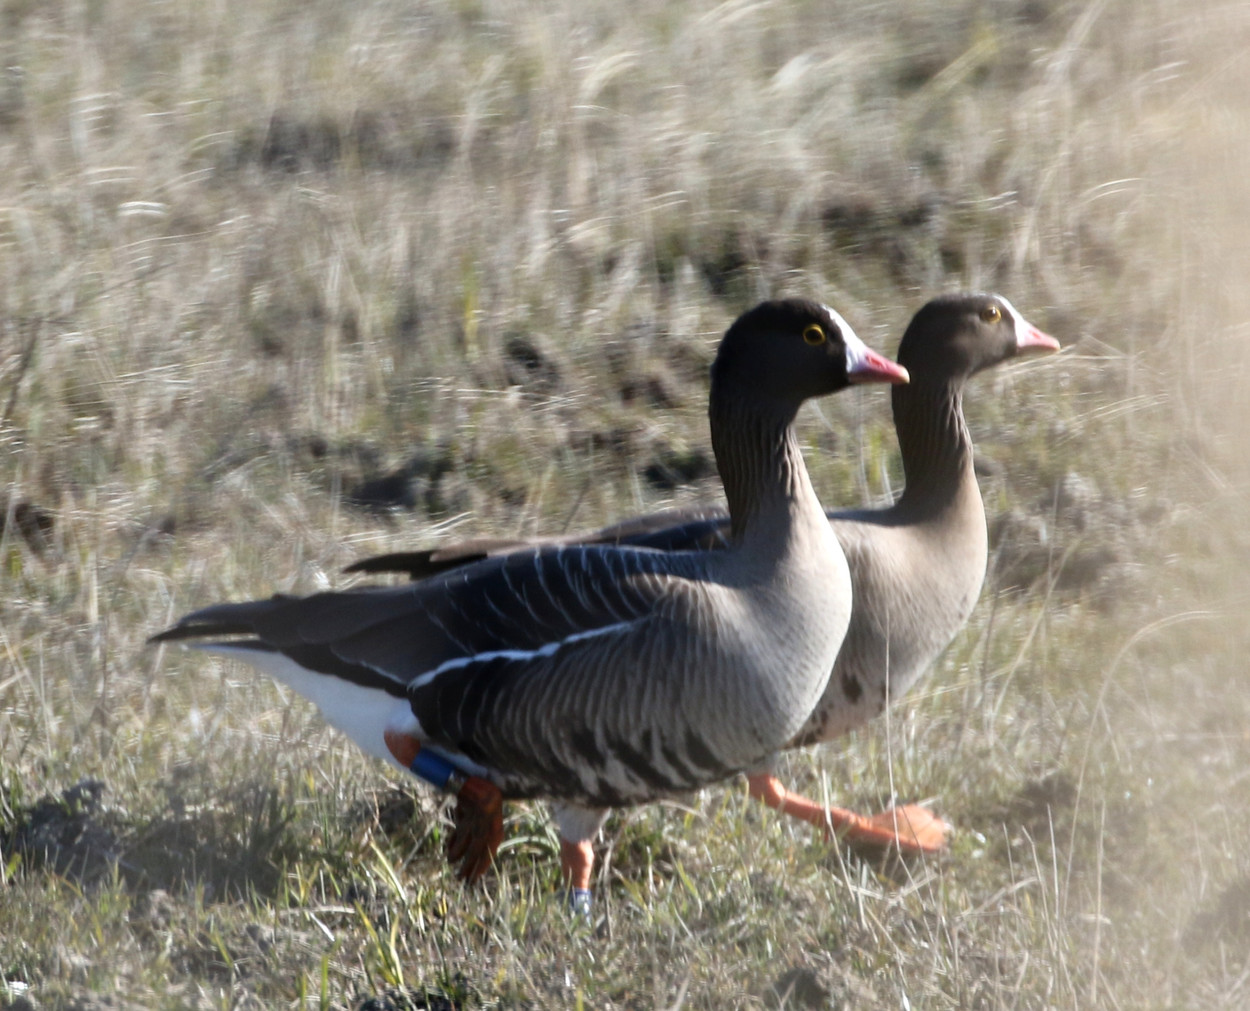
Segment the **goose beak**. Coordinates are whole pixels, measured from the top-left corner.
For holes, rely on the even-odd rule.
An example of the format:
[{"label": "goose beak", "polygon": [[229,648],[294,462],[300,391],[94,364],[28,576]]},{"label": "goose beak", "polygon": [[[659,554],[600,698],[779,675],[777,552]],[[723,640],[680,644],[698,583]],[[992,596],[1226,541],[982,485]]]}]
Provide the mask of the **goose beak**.
[{"label": "goose beak", "polygon": [[846,366],[848,381],[854,384],[877,382],[885,382],[895,384],[907,384],[910,379],[908,371],[902,366],[867,347],[859,338],[849,331],[844,331],[843,336],[846,349]]},{"label": "goose beak", "polygon": [[1022,318],[1018,316],[1016,328],[1017,348],[1018,353],[1047,352],[1060,350],[1060,344],[1055,338],[1043,332]]}]

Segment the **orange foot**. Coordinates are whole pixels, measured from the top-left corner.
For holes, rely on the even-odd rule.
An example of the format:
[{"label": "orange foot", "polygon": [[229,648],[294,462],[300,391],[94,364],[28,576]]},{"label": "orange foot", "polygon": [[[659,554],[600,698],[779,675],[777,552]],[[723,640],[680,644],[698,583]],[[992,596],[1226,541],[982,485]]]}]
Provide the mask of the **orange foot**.
[{"label": "orange foot", "polygon": [[502,810],[502,796],[498,788],[481,777],[473,776],[465,780],[457,794],[457,802],[453,816],[453,831],[447,845],[447,858],[452,863],[460,862],[458,877],[467,882],[473,882],[481,878],[489,868],[503,839]]},{"label": "orange foot", "polygon": [[929,810],[919,805],[907,805],[867,817],[845,809],[820,805],[785,788],[776,777],[769,774],[757,774],[748,777],[751,796],[786,814],[807,822],[824,831],[826,838],[839,837],[854,851],[864,855],[878,855],[884,850],[892,849],[904,856],[937,853],[944,848],[949,826]]},{"label": "orange foot", "polygon": [[853,850],[863,855],[875,855],[884,850],[892,849],[903,855],[935,854],[944,849],[950,827],[935,814],[921,805],[911,804],[896,808],[892,808],[872,816],[865,816],[840,809],[829,809],[829,824],[825,827],[826,839],[836,835],[843,839]]}]

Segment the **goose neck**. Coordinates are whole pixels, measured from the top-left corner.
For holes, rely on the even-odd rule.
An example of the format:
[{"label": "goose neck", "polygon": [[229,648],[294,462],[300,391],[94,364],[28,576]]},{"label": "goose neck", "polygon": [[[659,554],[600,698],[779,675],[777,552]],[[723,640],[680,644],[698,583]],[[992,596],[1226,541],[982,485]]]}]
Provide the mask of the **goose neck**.
[{"label": "goose neck", "polygon": [[892,400],[894,417],[905,476],[905,490],[897,505],[901,510],[926,512],[940,510],[950,505],[973,475],[973,447],[962,410],[963,380],[951,380],[940,383],[927,383],[913,378],[912,384],[894,387]]},{"label": "goose neck", "polygon": [[746,397],[714,396],[710,410],[713,448],[728,503],[734,544],[751,544],[786,555],[805,524],[828,526],[810,481],[792,425],[797,408],[754,404]]}]

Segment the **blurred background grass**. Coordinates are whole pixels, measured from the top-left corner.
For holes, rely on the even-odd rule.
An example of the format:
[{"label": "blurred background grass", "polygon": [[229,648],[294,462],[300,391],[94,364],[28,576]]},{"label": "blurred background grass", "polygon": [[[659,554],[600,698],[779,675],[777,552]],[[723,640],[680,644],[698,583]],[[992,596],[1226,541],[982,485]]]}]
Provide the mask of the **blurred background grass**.
[{"label": "blurred background grass", "polygon": [[[51,1007],[489,1006],[544,1007],[1242,1007],[1250,987],[1250,695],[1245,688],[1247,351],[1250,112],[1250,12],[1236,2],[1108,1],[599,3],[17,3],[0,6],[0,563],[0,999]],[[718,500],[705,427],[706,368],[723,327],[758,298],[803,293],[834,304],[868,342],[891,353],[912,311],[951,288],[996,289],[1068,347],[1062,355],[979,378],[967,399],[996,550],[977,615],[924,687],[877,725],[836,746],[791,758],[787,774],[804,789],[863,806],[929,797],[958,827],[950,857],[893,875],[852,860],[747,803],[741,784],[615,819],[606,833],[597,937],[569,923],[555,894],[554,840],[540,807],[517,806],[498,874],[483,890],[463,890],[441,865],[439,802],[357,755],[300,702],[245,669],[142,647],[175,614],[213,600],[347,584],[337,570],[363,554],[478,533],[558,532],[674,503]],[[806,413],[802,434],[819,492],[829,505],[886,501],[901,479],[884,396],[857,390]]]}]

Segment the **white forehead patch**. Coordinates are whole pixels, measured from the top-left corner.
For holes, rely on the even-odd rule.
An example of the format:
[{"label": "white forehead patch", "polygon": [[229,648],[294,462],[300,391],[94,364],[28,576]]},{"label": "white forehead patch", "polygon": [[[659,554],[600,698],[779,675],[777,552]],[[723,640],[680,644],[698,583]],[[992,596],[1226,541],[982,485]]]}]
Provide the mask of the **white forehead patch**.
[{"label": "white forehead patch", "polygon": [[867,364],[872,353],[838,312],[827,305],[821,307],[828,313],[839,329],[846,349],[846,359],[848,373]]},{"label": "white forehead patch", "polygon": [[1028,329],[1023,317],[1005,297],[997,294],[992,296],[1003,308],[1011,320],[1017,343],[1022,346],[1026,341]]},{"label": "white forehead patch", "polygon": [[848,335],[852,338],[858,339],[850,326],[842,316],[838,312],[828,305],[822,304],[821,308],[830,316],[844,335]]}]

